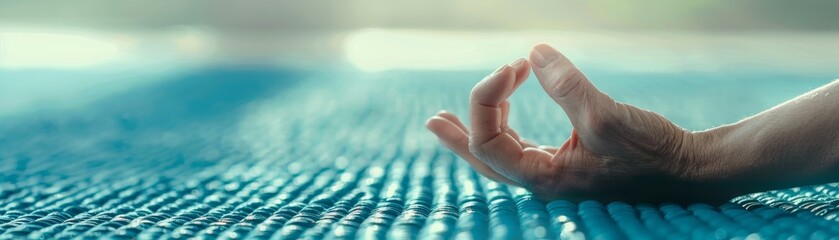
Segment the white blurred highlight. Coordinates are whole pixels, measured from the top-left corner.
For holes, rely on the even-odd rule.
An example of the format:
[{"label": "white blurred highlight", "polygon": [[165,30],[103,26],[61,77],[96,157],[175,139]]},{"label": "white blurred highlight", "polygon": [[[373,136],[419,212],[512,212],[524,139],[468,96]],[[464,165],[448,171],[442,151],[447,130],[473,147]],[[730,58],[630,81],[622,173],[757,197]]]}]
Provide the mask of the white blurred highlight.
[{"label": "white blurred highlight", "polygon": [[206,60],[215,56],[217,38],[214,32],[206,29],[183,26],[178,26],[165,31],[143,32],[110,32],[61,29],[27,28],[0,28],[0,69],[66,69],[70,70],[108,66],[127,66],[131,65],[160,64],[170,62],[177,62],[181,63]]},{"label": "white blurred highlight", "polygon": [[487,65],[496,64],[512,53],[527,54],[528,42],[513,35],[507,35],[503,33],[489,34],[471,34],[467,32],[453,32],[410,30],[365,29],[350,33],[346,38],[344,44],[344,54],[349,62],[361,70],[368,72],[373,72],[396,69],[435,70],[455,70],[484,69]]},{"label": "white blurred highlight", "polygon": [[839,33],[758,32],[746,33],[636,32],[577,32],[555,31],[511,31],[505,32],[491,31],[479,32],[385,29],[364,29],[349,33],[344,41],[343,48],[346,60],[353,66],[365,72],[377,72],[391,70],[428,70],[449,71],[494,69],[517,58],[527,56],[532,45],[543,41],[554,46],[583,68],[607,69],[613,71],[667,73],[693,71],[706,72],[744,68],[767,69],[777,68],[792,71],[836,73],[835,63],[839,53]]},{"label": "white blurred highlight", "polygon": [[499,31],[463,31],[407,29],[362,29],[346,32],[318,32],[296,31],[253,34],[220,31],[210,28],[194,26],[175,26],[165,30],[101,32],[66,29],[6,28],[0,27],[0,69],[101,69],[127,67],[151,68],[160,66],[181,67],[211,62],[251,62],[272,64],[299,69],[322,69],[346,64],[363,72],[377,72],[393,70],[450,71],[490,70],[517,58],[527,56],[531,46],[542,41],[556,47],[582,68],[629,72],[660,72],[665,73],[693,71],[709,72],[744,68],[761,69],[782,69],[790,71],[818,73],[823,72],[836,73],[835,61],[839,56],[839,33],[769,32],[705,32],[651,32]]},{"label": "white blurred highlight", "polygon": [[120,51],[120,44],[125,44],[115,39],[109,39],[95,34],[47,32],[19,31],[0,32],[0,68],[20,68],[35,67],[58,68],[80,68],[103,63],[112,60],[117,57]]}]

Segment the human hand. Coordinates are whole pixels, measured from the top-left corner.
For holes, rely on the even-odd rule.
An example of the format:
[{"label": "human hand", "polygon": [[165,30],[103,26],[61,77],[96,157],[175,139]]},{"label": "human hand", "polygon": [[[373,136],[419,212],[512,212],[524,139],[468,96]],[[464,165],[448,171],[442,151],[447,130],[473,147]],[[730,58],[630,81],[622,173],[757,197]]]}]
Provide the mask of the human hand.
[{"label": "human hand", "polygon": [[[480,173],[495,181],[526,188],[543,200],[593,198],[605,200],[649,201],[672,201],[691,200],[719,201],[732,197],[721,194],[709,194],[698,185],[682,177],[694,163],[693,151],[701,150],[694,146],[693,135],[655,113],[616,101],[596,88],[565,56],[546,44],[541,44],[534,47],[529,56],[530,61],[521,59],[500,68],[485,78],[473,88],[470,99],[471,126],[467,127],[452,113],[442,111],[427,121],[427,128],[437,135],[442,143],[464,159]],[[510,109],[508,98],[527,78],[531,69],[548,95],[563,108],[573,126],[572,134],[560,148],[540,146],[524,140],[506,124]]]}]

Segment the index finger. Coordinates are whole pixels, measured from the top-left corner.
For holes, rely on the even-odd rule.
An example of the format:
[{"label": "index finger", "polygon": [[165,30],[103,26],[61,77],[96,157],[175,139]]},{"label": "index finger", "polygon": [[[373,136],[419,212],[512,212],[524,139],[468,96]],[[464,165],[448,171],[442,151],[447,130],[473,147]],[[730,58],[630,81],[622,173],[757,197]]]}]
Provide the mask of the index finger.
[{"label": "index finger", "polygon": [[503,104],[515,88],[516,73],[514,67],[504,66],[475,86],[470,101],[470,113],[472,128],[469,147],[471,152],[478,158],[487,163],[493,170],[519,182],[526,181],[529,172],[536,170],[532,166],[538,166],[539,162],[552,157],[549,153],[541,151],[526,151],[517,138],[504,128],[504,114]]},{"label": "index finger", "polygon": [[514,74],[510,66],[505,65],[486,77],[473,88],[470,98],[470,118],[471,122],[470,141],[476,144],[483,144],[496,137],[502,133],[503,116],[501,105],[514,87]]}]

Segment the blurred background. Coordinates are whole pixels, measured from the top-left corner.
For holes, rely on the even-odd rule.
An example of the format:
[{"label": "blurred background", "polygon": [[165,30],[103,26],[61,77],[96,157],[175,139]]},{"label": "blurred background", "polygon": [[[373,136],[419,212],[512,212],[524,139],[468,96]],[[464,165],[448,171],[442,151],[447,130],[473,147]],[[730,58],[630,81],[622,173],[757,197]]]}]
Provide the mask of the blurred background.
[{"label": "blurred background", "polygon": [[[91,103],[148,86],[158,86],[194,78],[195,84],[210,81],[202,78],[217,77],[225,84],[251,86],[249,74],[263,71],[293,75],[297,82],[367,82],[371,79],[420,79],[422,74],[449,73],[448,77],[434,79],[467,86],[489,71],[518,57],[526,56],[531,46],[540,42],[550,43],[568,56],[602,88],[615,84],[615,91],[626,91],[625,85],[636,79],[670,79],[679,90],[679,81],[687,79],[709,87],[709,80],[740,83],[740,87],[715,85],[726,90],[712,93],[721,103],[759,101],[739,113],[696,124],[697,113],[713,109],[718,102],[701,107],[712,98],[705,94],[700,101],[680,99],[694,111],[681,117],[682,110],[668,115],[669,109],[682,109],[656,103],[674,101],[646,86],[635,94],[655,103],[636,103],[682,121],[682,125],[705,128],[736,120],[801,93],[793,91],[778,95],[759,91],[751,81],[762,78],[778,80],[781,84],[760,86],[785,89],[788,83],[798,83],[809,89],[839,76],[839,20],[834,11],[839,5],[836,1],[807,1],[803,2],[742,0],[734,1],[707,0],[686,2],[650,0],[628,2],[607,0],[563,1],[486,2],[477,0],[402,2],[375,0],[333,1],[228,1],[218,0],[153,2],[134,0],[116,2],[103,0],[65,1],[3,1],[0,10],[0,116],[26,115],[84,108]],[[226,95],[215,89],[197,89],[209,93],[203,100]]]},{"label": "blurred background", "polygon": [[[600,84],[654,75],[703,82],[701,73],[737,82],[737,74],[753,75],[759,73],[794,82],[808,79],[825,81],[839,77],[839,18],[834,14],[839,5],[836,1],[806,1],[708,0],[684,2],[679,1],[647,0],[629,2],[608,0],[566,1],[487,2],[478,0],[402,2],[373,0],[325,1],[227,1],[217,0],[153,2],[133,0],[115,2],[102,0],[66,1],[3,1],[0,10],[0,116],[18,115],[76,108],[115,94],[146,86],[180,80],[192,73],[205,73],[209,69],[233,70],[245,66],[245,73],[254,69],[304,73],[296,78],[310,81],[383,78],[416,78],[417,73],[449,72],[444,78],[450,82],[475,82],[485,72],[528,53],[530,47],[539,42],[550,43],[566,54],[590,76],[609,75],[594,80]],[[782,98],[757,97],[767,101],[733,117],[696,125],[700,128],[735,120],[762,107],[778,103]],[[714,94],[729,99],[741,97],[744,89],[731,89]],[[225,81],[247,80],[248,75],[235,72]]]},{"label": "blurred background", "polygon": [[[154,81],[154,75],[209,63],[255,63],[299,69],[345,69],[371,73],[393,70],[488,70],[517,57],[526,56],[529,47],[538,42],[552,43],[584,69],[603,69],[634,72],[663,72],[768,69],[837,74],[836,62],[839,58],[839,20],[835,14],[839,1],[794,1],[722,0],[681,1],[647,0],[629,2],[612,0],[492,2],[474,0],[401,2],[377,0],[329,1],[254,1],[193,0],[154,2],[136,0],[30,1],[2,0],[0,11],[0,114],[45,106],[44,100],[61,99],[92,86],[108,91],[128,88],[138,81]],[[61,79],[42,76],[48,72],[79,73],[105,70],[119,76]],[[147,76],[131,80],[138,70]]]}]

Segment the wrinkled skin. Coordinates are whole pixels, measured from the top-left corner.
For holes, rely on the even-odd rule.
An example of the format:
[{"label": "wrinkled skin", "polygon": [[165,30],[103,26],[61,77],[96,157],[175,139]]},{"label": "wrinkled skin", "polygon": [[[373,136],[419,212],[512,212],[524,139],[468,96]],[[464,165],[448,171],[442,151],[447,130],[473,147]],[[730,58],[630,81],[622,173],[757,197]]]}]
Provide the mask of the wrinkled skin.
[{"label": "wrinkled skin", "polygon": [[[453,113],[442,111],[427,120],[427,128],[439,137],[441,142],[457,154],[483,175],[494,181],[527,188],[542,200],[566,199],[575,200],[587,199],[658,202],[663,201],[698,201],[719,202],[733,196],[717,193],[708,195],[707,186],[700,186],[682,177],[694,164],[688,155],[695,150],[693,134],[677,126],[658,114],[616,101],[596,88],[583,73],[558,51],[544,43],[534,46],[528,59],[522,58],[500,68],[486,77],[473,88],[470,99],[470,126],[466,126]],[[558,148],[538,145],[525,140],[506,124],[511,105],[507,100],[529,75],[530,71],[534,72],[544,90],[565,112],[574,127],[568,140]]]}]

